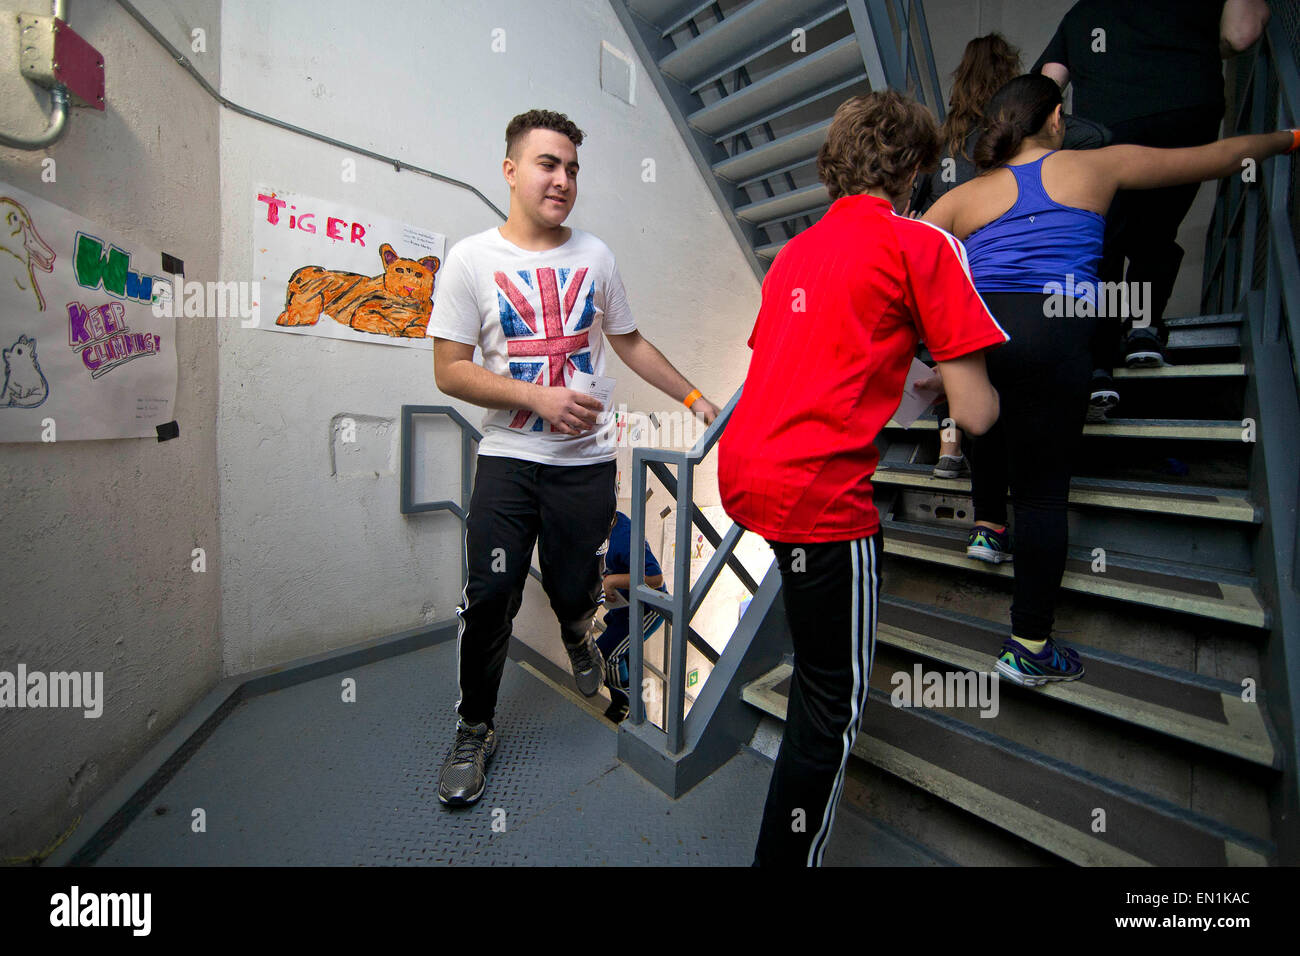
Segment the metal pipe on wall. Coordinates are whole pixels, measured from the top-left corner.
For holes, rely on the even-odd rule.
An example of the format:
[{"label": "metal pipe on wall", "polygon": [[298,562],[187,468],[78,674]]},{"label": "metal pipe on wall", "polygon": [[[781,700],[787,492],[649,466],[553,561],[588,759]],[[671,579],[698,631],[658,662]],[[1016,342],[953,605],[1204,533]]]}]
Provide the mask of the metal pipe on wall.
[{"label": "metal pipe on wall", "polygon": [[[68,96],[66,88],[61,84],[51,89],[51,107],[47,129],[42,135],[33,138],[13,136],[0,132],[0,145],[21,149],[41,149],[56,142],[65,133],[68,104]],[[65,0],[52,0],[52,16],[67,23]]]}]

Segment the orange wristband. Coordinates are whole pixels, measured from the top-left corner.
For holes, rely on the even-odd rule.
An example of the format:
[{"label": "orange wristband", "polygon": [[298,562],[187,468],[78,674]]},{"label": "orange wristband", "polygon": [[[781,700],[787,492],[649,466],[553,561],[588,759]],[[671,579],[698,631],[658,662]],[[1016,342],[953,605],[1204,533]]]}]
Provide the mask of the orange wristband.
[{"label": "orange wristband", "polygon": [[696,401],[702,397],[702,393],[697,389],[693,389],[683,400],[684,405],[689,409],[691,408]]},{"label": "orange wristband", "polygon": [[1290,132],[1292,136],[1292,144],[1285,152],[1289,154],[1296,151],[1300,146],[1300,129],[1291,129]]}]

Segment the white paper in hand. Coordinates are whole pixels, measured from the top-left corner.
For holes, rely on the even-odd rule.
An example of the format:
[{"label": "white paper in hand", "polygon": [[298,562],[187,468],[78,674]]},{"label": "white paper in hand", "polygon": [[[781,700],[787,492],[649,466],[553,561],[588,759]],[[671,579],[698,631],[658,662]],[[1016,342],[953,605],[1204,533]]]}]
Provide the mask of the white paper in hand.
[{"label": "white paper in hand", "polygon": [[603,410],[598,419],[599,424],[608,423],[612,408],[612,401],[616,380],[610,377],[600,376],[594,376],[580,370],[576,370],[570,374],[569,387],[576,391],[582,392],[595,398],[603,404]]},{"label": "white paper in hand", "polygon": [[942,393],[931,389],[920,390],[915,387],[917,382],[931,377],[935,374],[934,370],[914,357],[905,382],[901,402],[893,417],[894,422],[902,428],[910,427],[918,418],[942,397]]}]

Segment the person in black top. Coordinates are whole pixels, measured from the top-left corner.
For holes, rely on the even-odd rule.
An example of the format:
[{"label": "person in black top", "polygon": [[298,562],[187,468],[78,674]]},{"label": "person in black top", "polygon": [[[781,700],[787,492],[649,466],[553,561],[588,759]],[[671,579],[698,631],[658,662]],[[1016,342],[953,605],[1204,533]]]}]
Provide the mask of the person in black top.
[{"label": "person in black top", "polygon": [[[1266,0],[1081,0],[1069,10],[1033,69],[1074,90],[1073,110],[1109,127],[1114,143],[1167,148],[1203,145],[1216,139],[1225,106],[1221,59],[1243,52],[1257,40],[1270,16]],[[1160,189],[1118,192],[1108,212],[1104,253],[1099,276],[1102,281],[1150,282],[1150,328],[1129,328],[1125,348],[1129,367],[1162,366],[1163,316],[1185,251],[1175,242],[1178,228],[1193,202],[1199,183]],[[1094,392],[1109,385],[1109,366],[1113,366],[1121,330],[1109,325],[1109,347],[1097,354]]]}]

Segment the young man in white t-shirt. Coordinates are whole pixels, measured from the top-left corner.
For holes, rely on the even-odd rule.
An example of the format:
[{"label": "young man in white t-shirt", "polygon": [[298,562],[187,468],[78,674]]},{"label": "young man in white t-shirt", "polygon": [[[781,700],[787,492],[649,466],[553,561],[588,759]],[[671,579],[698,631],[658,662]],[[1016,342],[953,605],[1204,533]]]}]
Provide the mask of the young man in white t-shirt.
[{"label": "young man in white t-shirt", "polygon": [[[563,114],[537,109],[515,117],[507,127],[503,174],[511,189],[508,221],[455,244],[442,267],[427,334],[435,338],[435,378],[443,393],[486,408],[475,483],[466,521],[467,587],[458,615],[459,716],[455,741],[439,775],[439,800],[448,805],[472,805],[483,795],[486,764],[497,746],[493,717],[514,617],[520,606],[534,544],[538,543],[543,587],[557,616],[579,689],[589,697],[600,691],[604,666],[589,629],[601,590],[599,554],[616,509],[614,422],[598,423],[601,402],[568,386],[574,371],[605,374],[604,339],[633,372],[711,422],[719,412],[637,331],[613,255],[603,241],[563,225],[577,197],[577,148],[585,135]],[[483,366],[473,362],[475,346],[483,348]]]}]

